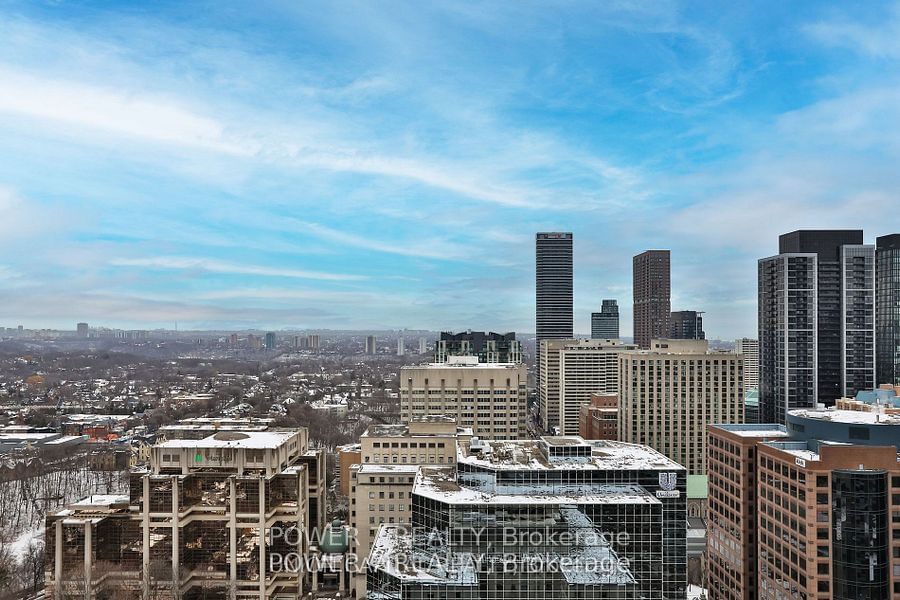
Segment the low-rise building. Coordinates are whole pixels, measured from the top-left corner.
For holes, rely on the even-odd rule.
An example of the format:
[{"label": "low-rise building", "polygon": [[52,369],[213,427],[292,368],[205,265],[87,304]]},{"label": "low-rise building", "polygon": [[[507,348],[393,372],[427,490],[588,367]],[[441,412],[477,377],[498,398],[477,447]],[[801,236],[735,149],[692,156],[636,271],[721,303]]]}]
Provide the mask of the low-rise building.
[{"label": "low-rise building", "polygon": [[605,441],[589,443],[577,437],[545,437],[538,440],[485,442],[475,439],[460,446],[456,472],[449,467],[421,467],[413,485],[411,526],[383,524],[377,531],[368,566],[369,597],[412,598],[609,598],[685,598],[686,589],[686,558],[685,469],[648,447]]},{"label": "low-rise building", "polygon": [[[46,590],[49,597],[70,597],[73,592],[88,597],[127,593],[159,598],[298,598],[309,589],[309,575],[302,569],[289,569],[281,559],[293,553],[303,558],[315,550],[308,541],[324,530],[324,452],[309,449],[307,429],[260,431],[212,430],[203,438],[170,439],[150,447],[150,466],[131,471],[129,496],[91,497],[47,516],[46,528]],[[290,530],[300,534],[291,538],[282,534]]]},{"label": "low-rise building", "polygon": [[585,439],[592,440],[618,440],[618,396],[614,394],[592,394],[590,403],[581,406],[579,417],[579,435]]}]

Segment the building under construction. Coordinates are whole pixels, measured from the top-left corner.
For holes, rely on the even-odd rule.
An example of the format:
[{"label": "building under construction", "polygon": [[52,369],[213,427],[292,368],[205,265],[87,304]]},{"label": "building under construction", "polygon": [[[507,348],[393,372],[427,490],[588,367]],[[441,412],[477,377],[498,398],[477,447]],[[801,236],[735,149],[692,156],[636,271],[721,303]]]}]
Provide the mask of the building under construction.
[{"label": "building under construction", "polygon": [[312,579],[302,560],[317,552],[316,539],[325,526],[325,452],[309,448],[307,429],[276,430],[254,423],[242,431],[239,423],[220,428],[216,423],[198,423],[168,429],[167,439],[152,447],[150,466],[131,471],[129,495],[90,496],[46,517],[46,596],[57,598],[199,599],[216,598],[298,598],[308,590]]}]

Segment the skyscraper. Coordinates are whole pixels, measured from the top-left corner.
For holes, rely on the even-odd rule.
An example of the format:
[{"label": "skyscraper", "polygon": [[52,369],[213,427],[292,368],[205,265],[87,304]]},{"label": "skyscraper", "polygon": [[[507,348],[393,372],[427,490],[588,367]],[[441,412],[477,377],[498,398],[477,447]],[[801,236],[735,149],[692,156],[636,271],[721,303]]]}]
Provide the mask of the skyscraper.
[{"label": "skyscraper", "polygon": [[894,384],[900,383],[900,233],[878,237],[876,241],[876,342],[877,384],[889,383]]},{"label": "skyscraper", "polygon": [[758,316],[760,361],[760,420],[783,423],[787,409],[813,407],[816,402],[831,403],[838,398],[875,386],[874,357],[874,274],[875,246],[862,244],[862,230],[826,230],[821,231],[797,231],[779,236],[779,255],[759,260],[758,268]]},{"label": "skyscraper", "polygon": [[398,337],[397,344],[397,356],[404,356],[405,354],[405,339],[401,336],[402,337]]},{"label": "skyscraper", "polygon": [[450,356],[477,356],[481,363],[523,363],[521,342],[516,339],[514,331],[502,334],[492,332],[474,331],[470,330],[462,333],[442,332],[439,340],[435,342],[434,355],[434,363],[447,363]]},{"label": "skyscraper", "polygon": [[89,337],[89,327],[88,323],[84,322],[78,322],[77,325],[77,335],[80,337]]},{"label": "skyscraper", "polygon": [[749,390],[757,390],[759,385],[759,343],[757,339],[742,338],[735,341],[735,352],[744,356],[744,387],[745,393]]},{"label": "skyscraper", "polygon": [[366,354],[373,355],[376,353],[376,338],[374,335],[366,336],[366,343],[365,350]]},{"label": "skyscraper", "polygon": [[265,346],[267,350],[271,350],[275,349],[276,343],[276,334],[273,332],[268,332],[265,336]]},{"label": "skyscraper", "polygon": [[573,335],[573,233],[545,232],[536,234],[536,364],[540,364],[540,341],[546,339],[570,339]]},{"label": "skyscraper", "polygon": [[649,250],[633,257],[633,299],[634,305],[633,318],[635,343],[642,348],[649,348],[651,339],[668,337],[671,305],[670,250]]},{"label": "skyscraper", "polygon": [[671,313],[670,318],[669,338],[674,339],[688,339],[701,340],[705,339],[705,334],[703,330],[702,312],[696,311],[676,311]]},{"label": "skyscraper", "polygon": [[592,313],[591,318],[591,339],[617,339],[620,337],[619,328],[619,311],[616,299],[604,299],[602,302],[601,311]]}]

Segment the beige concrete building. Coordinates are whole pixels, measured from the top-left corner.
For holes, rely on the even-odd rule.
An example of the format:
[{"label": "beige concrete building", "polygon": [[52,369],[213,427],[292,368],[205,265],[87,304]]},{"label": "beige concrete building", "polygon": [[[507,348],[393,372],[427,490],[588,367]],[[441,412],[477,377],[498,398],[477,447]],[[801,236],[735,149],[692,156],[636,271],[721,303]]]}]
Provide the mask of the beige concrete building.
[{"label": "beige concrete building", "polygon": [[306,535],[290,541],[276,534],[289,529],[309,533],[314,526],[321,532],[324,526],[325,458],[323,451],[309,449],[307,429],[238,431],[236,427],[221,431],[195,423],[183,429],[191,439],[172,439],[178,428],[171,428],[169,439],[150,448],[150,467],[132,470],[129,495],[90,497],[46,517],[46,591],[48,597],[72,597],[73,592],[86,598],[106,597],[181,598],[298,598],[309,590],[311,577],[301,569],[270,568],[281,557],[294,553],[306,557],[312,552]]},{"label": "beige concrete building", "polygon": [[446,415],[455,419],[459,426],[471,428],[475,435],[485,439],[512,440],[525,436],[525,429],[527,394],[527,370],[525,364],[501,363],[479,363],[477,357],[450,356],[447,363],[438,363],[402,367],[400,374],[400,389],[401,419],[411,423],[415,418],[436,415]]},{"label": "beige concrete building", "polygon": [[680,340],[660,339],[651,341],[651,349],[622,352],[619,356],[619,437],[623,441],[648,445],[685,466],[691,475],[706,475],[707,425],[743,422],[743,357],[734,353],[710,352],[706,340]]},{"label": "beige concrete building", "polygon": [[590,403],[592,394],[616,394],[618,390],[618,353],[627,350],[635,350],[637,346],[624,344],[620,340],[604,339],[570,339],[566,340],[541,340],[539,388],[538,392],[541,415],[541,425],[545,432],[554,432],[564,435],[578,435],[580,410],[582,405]]}]

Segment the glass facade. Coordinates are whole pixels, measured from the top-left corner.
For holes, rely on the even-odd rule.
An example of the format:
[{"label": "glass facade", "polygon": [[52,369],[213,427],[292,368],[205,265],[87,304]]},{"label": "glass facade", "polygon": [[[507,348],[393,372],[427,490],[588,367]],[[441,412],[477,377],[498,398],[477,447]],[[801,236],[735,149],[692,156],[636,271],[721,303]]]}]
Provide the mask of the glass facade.
[{"label": "glass facade", "polygon": [[877,349],[876,353],[877,369],[877,384],[900,384],[900,234],[893,235],[878,237],[876,247],[876,331]]},{"label": "glass facade", "polygon": [[665,473],[653,468],[634,469],[591,468],[591,445],[567,445],[544,448],[543,462],[551,468],[514,468],[492,467],[460,461],[456,477],[432,481],[426,469],[420,475],[413,493],[411,528],[383,527],[378,533],[368,570],[368,598],[403,600],[437,598],[507,600],[530,599],[593,599],[686,598],[686,472],[672,462],[663,460],[675,470]]},{"label": "glass facade", "polygon": [[887,474],[881,470],[837,470],[832,473],[832,583],[834,600],[886,600],[890,598],[889,585],[889,565],[888,546],[890,538],[888,530],[888,507]]}]

